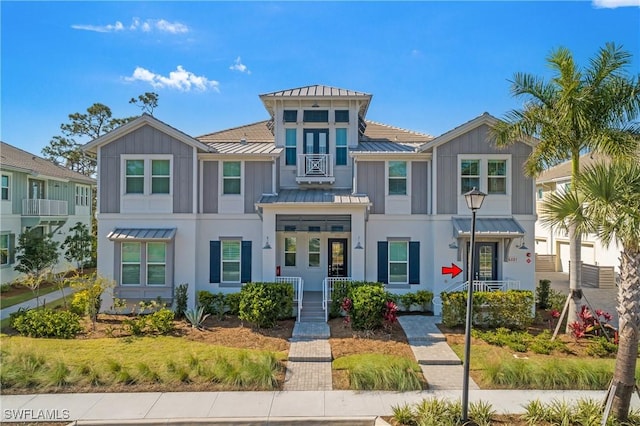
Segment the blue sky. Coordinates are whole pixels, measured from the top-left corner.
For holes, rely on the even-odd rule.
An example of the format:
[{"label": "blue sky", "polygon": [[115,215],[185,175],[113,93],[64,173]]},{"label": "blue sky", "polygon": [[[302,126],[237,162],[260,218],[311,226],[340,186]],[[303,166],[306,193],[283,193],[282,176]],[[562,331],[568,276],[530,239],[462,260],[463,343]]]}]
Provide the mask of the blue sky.
[{"label": "blue sky", "polygon": [[128,99],[152,90],[161,96],[154,116],[193,136],[268,119],[258,94],[307,85],[322,84],[372,93],[373,97],[367,119],[434,135],[441,134],[487,111],[499,118],[520,103],[509,94],[509,80],[518,71],[548,76],[545,59],[553,49],[563,45],[571,50],[580,64],[584,64],[609,40],[621,45],[634,55],[631,73],[640,74],[640,0],[600,0],[563,2],[450,2],[133,2],[1,2],[1,140],[39,155],[71,113],[82,112],[96,101],[109,105],[117,118],[140,114]]}]

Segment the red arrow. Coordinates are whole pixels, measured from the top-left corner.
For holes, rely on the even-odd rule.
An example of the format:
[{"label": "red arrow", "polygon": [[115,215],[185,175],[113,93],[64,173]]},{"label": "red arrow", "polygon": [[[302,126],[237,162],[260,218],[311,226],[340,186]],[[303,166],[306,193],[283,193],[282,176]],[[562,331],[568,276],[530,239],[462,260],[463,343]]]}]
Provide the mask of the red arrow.
[{"label": "red arrow", "polygon": [[453,263],[452,262],[451,267],[442,266],[442,274],[444,275],[448,274],[452,274],[451,278],[454,278],[462,272],[462,271],[463,270]]}]

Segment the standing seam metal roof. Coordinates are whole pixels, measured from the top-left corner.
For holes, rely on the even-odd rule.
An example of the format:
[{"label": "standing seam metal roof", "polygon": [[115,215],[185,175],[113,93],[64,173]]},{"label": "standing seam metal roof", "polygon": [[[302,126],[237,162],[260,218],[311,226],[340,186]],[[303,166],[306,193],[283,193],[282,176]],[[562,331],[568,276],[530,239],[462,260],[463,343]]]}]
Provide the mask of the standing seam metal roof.
[{"label": "standing seam metal roof", "polygon": [[321,85],[311,85],[302,87],[267,93],[260,95],[260,97],[337,97],[371,97],[371,95],[367,93],[344,89]]},{"label": "standing seam metal roof", "polygon": [[[476,233],[481,234],[499,234],[507,236],[519,236],[525,234],[525,230],[515,218],[477,218],[476,223]],[[471,218],[454,217],[452,219],[453,225],[457,235],[464,234],[470,234],[471,230]]]},{"label": "standing seam metal roof", "polygon": [[314,189],[310,190],[282,190],[277,194],[264,194],[257,203],[262,204],[289,203],[321,203],[344,204],[364,204],[366,205],[370,203],[369,196],[362,194],[353,194],[348,190],[331,190]]}]

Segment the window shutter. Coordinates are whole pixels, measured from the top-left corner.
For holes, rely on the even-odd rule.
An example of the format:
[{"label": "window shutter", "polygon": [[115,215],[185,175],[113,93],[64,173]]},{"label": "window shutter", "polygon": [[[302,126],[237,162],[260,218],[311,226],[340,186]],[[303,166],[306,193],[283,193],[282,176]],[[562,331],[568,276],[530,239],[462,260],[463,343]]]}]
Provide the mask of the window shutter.
[{"label": "window shutter", "polygon": [[251,281],[251,254],[252,241],[241,241],[241,283],[246,283]]},{"label": "window shutter", "polygon": [[221,241],[210,241],[210,274],[209,283],[219,283],[221,280]]},{"label": "window shutter", "polygon": [[378,277],[377,281],[381,283],[388,284],[388,242],[384,241],[378,241]]},{"label": "window shutter", "polygon": [[15,262],[15,234],[10,234],[9,237],[8,249],[9,253],[9,264],[14,264]]},{"label": "window shutter", "polygon": [[420,284],[420,242],[414,241],[409,243],[409,284]]}]

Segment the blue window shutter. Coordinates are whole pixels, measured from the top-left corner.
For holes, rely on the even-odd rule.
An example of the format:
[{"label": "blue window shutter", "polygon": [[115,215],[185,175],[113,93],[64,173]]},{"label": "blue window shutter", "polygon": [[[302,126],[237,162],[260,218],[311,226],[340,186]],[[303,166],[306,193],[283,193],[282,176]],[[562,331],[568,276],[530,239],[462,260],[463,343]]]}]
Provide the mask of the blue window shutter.
[{"label": "blue window shutter", "polygon": [[251,253],[252,241],[241,241],[241,283],[246,283],[251,281],[251,264],[252,266],[251,257]]},{"label": "blue window shutter", "polygon": [[384,241],[378,241],[378,277],[377,281],[381,283],[388,284],[388,242]]},{"label": "blue window shutter", "polygon": [[210,274],[209,283],[219,283],[221,280],[221,241],[210,241]]},{"label": "blue window shutter", "polygon": [[409,284],[420,284],[420,243],[416,241],[411,241],[413,242],[409,242]]}]

